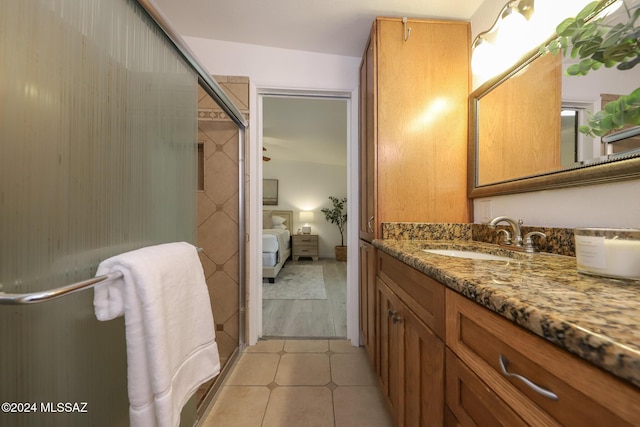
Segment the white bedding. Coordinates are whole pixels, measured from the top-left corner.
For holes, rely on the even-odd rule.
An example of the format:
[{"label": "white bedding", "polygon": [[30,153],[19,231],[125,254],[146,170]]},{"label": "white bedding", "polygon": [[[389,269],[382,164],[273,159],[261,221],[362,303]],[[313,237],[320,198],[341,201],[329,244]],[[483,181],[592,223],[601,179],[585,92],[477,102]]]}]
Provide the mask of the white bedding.
[{"label": "white bedding", "polygon": [[263,238],[262,253],[281,253],[280,249],[288,249],[290,244],[290,234],[289,230],[285,229],[263,229]]},{"label": "white bedding", "polygon": [[263,267],[273,267],[277,264],[278,256],[277,258],[277,253],[267,253],[263,252],[262,255],[263,263]]},{"label": "white bedding", "polygon": [[269,283],[274,283],[279,272],[291,255],[291,226],[293,219],[293,211],[275,210],[271,211],[263,210],[263,226],[262,251],[263,263],[262,274],[264,279],[268,279]]}]

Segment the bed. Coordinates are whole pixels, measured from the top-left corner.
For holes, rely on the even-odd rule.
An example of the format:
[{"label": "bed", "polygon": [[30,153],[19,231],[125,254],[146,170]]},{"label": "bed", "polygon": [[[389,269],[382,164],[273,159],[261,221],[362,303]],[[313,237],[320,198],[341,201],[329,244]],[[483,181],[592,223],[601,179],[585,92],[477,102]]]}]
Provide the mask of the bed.
[{"label": "bed", "polygon": [[266,278],[270,283],[274,283],[279,272],[291,254],[291,240],[293,217],[293,211],[265,210],[263,212],[262,248],[263,270],[263,279]]}]

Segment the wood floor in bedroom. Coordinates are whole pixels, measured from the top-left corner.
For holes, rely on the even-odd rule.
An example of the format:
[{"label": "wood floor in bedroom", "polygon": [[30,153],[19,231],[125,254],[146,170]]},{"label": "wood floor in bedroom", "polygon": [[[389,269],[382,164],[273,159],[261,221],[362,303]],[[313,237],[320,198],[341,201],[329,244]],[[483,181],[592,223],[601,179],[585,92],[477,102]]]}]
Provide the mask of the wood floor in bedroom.
[{"label": "wood floor in bedroom", "polygon": [[285,265],[322,265],[327,299],[323,300],[263,300],[263,337],[322,337],[326,338],[339,337],[346,337],[346,288],[347,262],[339,262],[334,259],[325,259],[321,258],[317,261],[302,259],[297,261],[289,260]]}]

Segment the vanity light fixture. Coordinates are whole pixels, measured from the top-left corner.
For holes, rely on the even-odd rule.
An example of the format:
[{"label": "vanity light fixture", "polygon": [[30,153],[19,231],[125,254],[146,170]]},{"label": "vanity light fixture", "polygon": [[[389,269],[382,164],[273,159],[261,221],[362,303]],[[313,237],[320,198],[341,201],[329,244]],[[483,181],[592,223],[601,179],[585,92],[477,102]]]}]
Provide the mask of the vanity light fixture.
[{"label": "vanity light fixture", "polygon": [[[521,57],[547,41],[554,35],[556,26],[566,17],[575,15],[592,0],[563,0],[559,2],[555,0],[509,0],[501,10],[491,28],[478,34],[472,44],[472,71],[475,76],[486,79],[504,71],[515,63]],[[603,0],[603,13],[609,14],[622,5],[622,0]]]},{"label": "vanity light fixture", "polygon": [[534,0],[511,0],[503,7],[496,20],[490,29],[477,35],[472,45],[473,52],[472,61],[472,68],[473,74],[485,77],[496,74],[515,61],[520,53],[518,48],[529,39],[529,35],[523,29],[528,27],[528,22],[534,14]]}]

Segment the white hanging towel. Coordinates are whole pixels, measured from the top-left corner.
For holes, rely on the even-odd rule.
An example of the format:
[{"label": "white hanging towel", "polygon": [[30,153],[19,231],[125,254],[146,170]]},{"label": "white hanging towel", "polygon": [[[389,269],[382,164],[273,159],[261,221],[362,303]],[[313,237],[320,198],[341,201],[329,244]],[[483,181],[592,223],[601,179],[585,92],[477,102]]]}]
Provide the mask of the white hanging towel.
[{"label": "white hanging towel", "polygon": [[202,266],[194,246],[184,242],[177,242],[143,248],[112,257],[102,262],[97,271],[97,276],[120,271],[124,277],[95,286],[94,303],[97,320],[105,321],[124,315],[125,322],[128,371],[128,391],[130,406],[130,426],[135,427],[175,427],[179,425],[181,409],[199,386],[219,373],[220,369],[219,354],[215,339],[213,318]]}]

